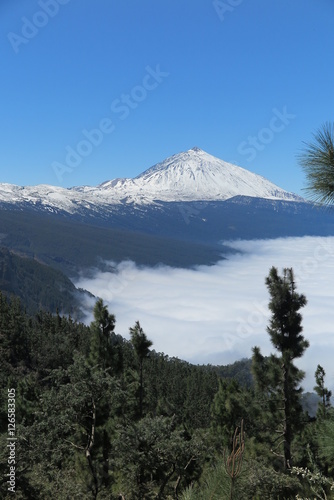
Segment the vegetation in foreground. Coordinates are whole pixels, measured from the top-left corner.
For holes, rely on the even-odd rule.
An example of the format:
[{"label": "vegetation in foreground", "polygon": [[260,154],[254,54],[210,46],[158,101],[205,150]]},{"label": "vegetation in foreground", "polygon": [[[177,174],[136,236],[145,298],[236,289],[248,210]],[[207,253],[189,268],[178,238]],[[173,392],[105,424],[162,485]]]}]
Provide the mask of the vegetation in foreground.
[{"label": "vegetation in foreground", "polygon": [[[334,414],[330,404],[331,392],[325,387],[325,373],[321,365],[317,369],[315,390],[321,399],[316,418],[310,418],[301,408],[303,373],[294,366],[294,360],[302,356],[309,344],[302,334],[302,317],[300,311],[306,304],[306,298],[297,292],[292,269],[285,269],[282,276],[272,267],[266,281],[270,297],[271,317],[268,330],[275,353],[265,358],[258,347],[254,347],[252,362],[253,384],[241,384],[234,378],[221,377],[214,367],[195,366],[152,350],[152,344],[138,322],[130,328],[130,342],[115,334],[115,318],[100,299],[95,303],[93,323],[88,327],[67,317],[41,312],[32,317],[23,312],[18,299],[9,300],[0,293],[1,405],[1,498],[13,498],[10,480],[14,481],[15,498],[22,499],[176,499],[334,499]],[[15,445],[12,451],[8,448],[9,422],[13,422],[15,408]],[[15,460],[11,470],[9,460]]]}]

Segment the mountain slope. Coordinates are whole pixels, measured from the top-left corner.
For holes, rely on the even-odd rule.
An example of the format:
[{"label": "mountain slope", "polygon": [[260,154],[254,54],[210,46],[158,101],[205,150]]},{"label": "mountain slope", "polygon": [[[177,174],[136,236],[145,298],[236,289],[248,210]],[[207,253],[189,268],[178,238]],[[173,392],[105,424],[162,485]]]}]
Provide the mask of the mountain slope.
[{"label": "mountain slope", "polygon": [[80,186],[69,189],[47,185],[29,186],[22,187],[8,184],[0,184],[0,202],[1,206],[12,205],[23,208],[28,206],[37,210],[75,214],[91,211],[92,215],[98,213],[112,213],[118,206],[132,203],[143,206],[159,201],[172,202],[197,201],[221,201],[229,199],[235,196],[245,196],[276,200],[303,201],[303,199],[280,188],[264,178],[240,167],[225,162],[209,154],[198,148],[194,148],[185,152],[177,154],[152,167],[133,179],[115,179],[104,183],[96,187]]},{"label": "mountain slope", "polygon": [[[196,147],[186,152],[175,155],[154,166],[136,178],[144,184],[147,191],[159,194],[158,199],[169,201],[211,200],[225,200],[237,196],[249,196],[270,199],[286,199],[297,201],[299,197],[285,191],[264,178],[245,169],[223,161]],[[166,199],[170,197],[175,199]]]},{"label": "mountain slope", "polygon": [[43,309],[53,313],[57,311],[64,314],[70,314],[74,317],[79,318],[83,315],[80,309],[81,293],[63,273],[48,266],[44,265],[33,259],[22,257],[9,251],[5,248],[0,248],[0,291],[9,296],[15,295],[20,298],[22,303],[29,314],[35,314],[39,309]]},{"label": "mountain slope", "polygon": [[[120,262],[126,260],[132,260],[139,265],[154,266],[162,263],[175,267],[190,267],[201,264],[212,264],[221,259],[224,251],[221,245],[215,245],[178,239],[177,237],[159,235],[155,232],[150,234],[144,232],[140,222],[145,220],[130,212],[114,219],[94,219],[95,224],[89,219],[84,222],[72,216],[62,216],[52,213],[39,213],[29,210],[0,210],[0,239],[1,245],[28,257],[37,259],[47,265],[60,270],[70,277],[76,276],[82,269],[95,268],[111,270],[106,261]],[[156,219],[147,214],[146,225],[155,224]]]},{"label": "mountain slope", "polygon": [[289,236],[325,236],[334,235],[334,218],[331,212],[325,212],[292,193],[288,193],[265,179],[237,166],[226,163],[196,148],[186,152],[175,155],[152,167],[133,179],[114,179],[96,187],[83,186],[69,189],[44,185],[21,187],[0,183],[0,241],[3,246],[56,268],[73,277],[84,268],[94,267],[103,268],[106,261],[132,260],[140,265],[154,266],[161,263],[177,267],[190,267],[202,264],[212,264],[227,255],[232,250],[221,245],[222,240],[275,238]]},{"label": "mountain slope", "polygon": [[177,154],[155,165],[133,179],[118,179],[106,182],[100,185],[100,189],[109,191],[111,197],[116,195],[122,198],[127,197],[136,201],[150,200],[173,201],[212,201],[225,200],[238,195],[264,198],[269,199],[282,199],[296,201],[301,201],[301,198],[280,188],[263,177],[235,165],[223,161],[196,147],[185,152]]},{"label": "mountain slope", "polygon": [[30,209],[0,210],[0,241],[3,246],[39,260],[60,270],[72,277],[85,268],[93,267],[102,268],[106,260],[118,262],[129,259],[140,265],[154,266],[160,263],[176,267],[190,267],[203,264],[213,264],[231,252],[230,248],[224,248],[221,242],[225,240],[274,238],[290,236],[325,236],[334,235],[334,217],[332,212],[313,207],[312,204],[279,200],[270,200],[239,196],[225,201],[209,202],[163,202],[137,207],[133,204],[119,205],[115,211],[109,213],[65,214],[39,212]]}]

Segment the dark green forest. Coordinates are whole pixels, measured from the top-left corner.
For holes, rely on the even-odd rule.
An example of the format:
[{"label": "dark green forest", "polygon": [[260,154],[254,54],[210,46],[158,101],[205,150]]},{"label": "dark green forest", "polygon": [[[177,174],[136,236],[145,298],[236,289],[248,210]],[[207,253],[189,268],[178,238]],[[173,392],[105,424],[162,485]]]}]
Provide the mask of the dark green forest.
[{"label": "dark green forest", "polygon": [[80,308],[80,300],[82,297],[82,292],[75,287],[69,278],[60,271],[37,261],[36,259],[28,258],[14,253],[3,247],[0,247],[0,290],[8,296],[15,295],[20,299],[25,308],[28,313],[33,314],[36,310],[43,309],[54,312],[59,311],[64,314],[70,314],[74,317],[79,319],[82,315]]},{"label": "dark green forest", "polygon": [[[175,267],[191,267],[202,264],[209,265],[223,259],[222,255],[228,250],[217,242],[208,244],[204,241],[190,241],[180,238],[177,234],[165,235],[147,234],[143,231],[139,231],[134,220],[129,227],[122,227],[124,216],[119,216],[119,224],[110,224],[104,223],[101,227],[97,224],[85,222],[80,220],[63,217],[48,213],[37,213],[27,210],[20,211],[6,210],[0,206],[0,236],[1,244],[10,250],[43,263],[64,273],[68,276],[78,276],[81,270],[93,267],[103,268],[106,261],[120,262],[126,260],[133,260],[137,265],[154,266],[162,263]],[[150,228],[150,223],[142,213],[144,225]],[[163,222],[156,221],[154,227],[163,226]],[[176,209],[176,213],[182,218],[180,211]],[[171,225],[175,225],[173,217]],[[184,220],[181,228],[184,230]]]},{"label": "dark green forest", "polygon": [[155,351],[149,336],[139,321],[129,327],[129,341],[114,332],[116,319],[100,298],[95,302],[93,323],[87,326],[66,316],[41,310],[33,315],[25,311],[18,298],[0,294],[1,404],[1,478],[0,497],[4,499],[113,499],[117,500],[154,499],[204,500],[209,499],[334,499],[334,414],[330,403],[331,393],[326,386],[326,375],[319,361],[314,382],[319,401],[316,417],[310,417],[302,408],[302,382],[304,375],[293,363],[310,347],[302,328],[302,309],[307,306],[307,298],[297,291],[292,269],[285,269],[281,275],[272,267],[266,280],[271,318],[267,328],[273,347],[273,354],[266,358],[255,345],[251,362],[244,360],[230,367],[197,366]]}]

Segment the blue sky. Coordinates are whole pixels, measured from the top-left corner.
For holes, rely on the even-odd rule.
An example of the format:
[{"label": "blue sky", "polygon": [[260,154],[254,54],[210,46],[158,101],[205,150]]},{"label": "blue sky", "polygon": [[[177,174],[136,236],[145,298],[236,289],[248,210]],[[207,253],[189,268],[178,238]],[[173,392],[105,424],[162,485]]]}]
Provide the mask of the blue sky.
[{"label": "blue sky", "polygon": [[24,185],[45,183],[67,187],[77,185],[95,185],[115,177],[133,177],[170,155],[197,146],[216,156],[262,175],[284,188],[301,194],[306,181],[295,156],[323,122],[333,120],[334,4],[332,0],[223,0],[216,2],[207,0],[3,0],[0,5],[1,117],[0,181]]}]

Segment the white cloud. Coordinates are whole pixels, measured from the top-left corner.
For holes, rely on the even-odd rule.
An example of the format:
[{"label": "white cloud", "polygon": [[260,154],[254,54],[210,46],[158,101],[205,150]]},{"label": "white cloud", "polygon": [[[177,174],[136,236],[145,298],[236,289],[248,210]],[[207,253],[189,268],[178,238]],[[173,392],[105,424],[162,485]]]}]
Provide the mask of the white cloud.
[{"label": "white cloud", "polygon": [[302,312],[305,337],[310,341],[310,347],[297,364],[308,373],[303,386],[309,390],[314,386],[314,372],[319,362],[327,372],[327,385],[334,387],[334,365],[333,361],[334,345],[334,238],[305,237],[269,240],[240,241],[224,243],[240,252],[213,266],[200,266],[195,270],[175,269],[163,266],[156,268],[137,268],[132,262],[124,262],[116,266],[116,272],[97,272],[93,278],[82,278],[75,284],[102,298],[116,316],[116,332],[128,338],[128,329],[138,320],[149,338],[153,341],[155,350],[196,363],[227,364],[243,357],[250,357],[253,345],[259,345],[265,355],[273,351],[266,331],[269,315],[267,306],[269,297],[264,280],[273,264],[281,272],[283,267],[294,267],[298,292],[305,294],[309,302]]}]

